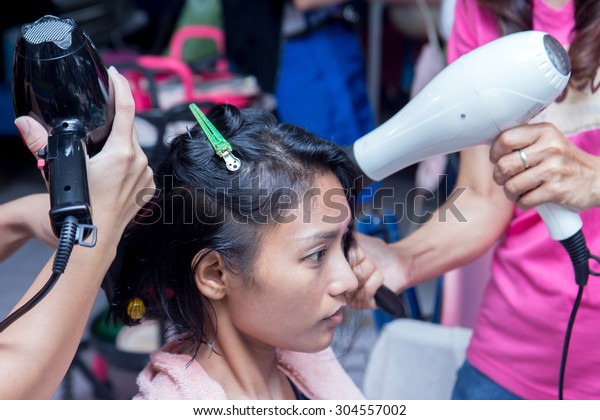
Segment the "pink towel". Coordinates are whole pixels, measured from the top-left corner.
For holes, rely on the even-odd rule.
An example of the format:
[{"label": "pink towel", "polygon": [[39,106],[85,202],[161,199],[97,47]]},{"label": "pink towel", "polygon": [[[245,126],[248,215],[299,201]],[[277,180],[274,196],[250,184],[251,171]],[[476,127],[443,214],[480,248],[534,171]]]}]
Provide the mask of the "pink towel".
[{"label": "pink towel", "polygon": [[[190,363],[190,356],[170,352],[176,348],[174,344],[168,344],[162,349],[152,354],[150,361],[137,378],[139,392],[133,399],[166,399],[170,400],[189,399],[227,399],[224,389],[219,384],[209,377],[205,370],[194,360]],[[302,353],[283,350],[277,350],[277,358],[279,369],[286,374],[302,393],[310,399],[335,399],[342,400],[346,399],[355,400],[364,399],[363,395],[339,363],[331,347],[316,353]]]}]

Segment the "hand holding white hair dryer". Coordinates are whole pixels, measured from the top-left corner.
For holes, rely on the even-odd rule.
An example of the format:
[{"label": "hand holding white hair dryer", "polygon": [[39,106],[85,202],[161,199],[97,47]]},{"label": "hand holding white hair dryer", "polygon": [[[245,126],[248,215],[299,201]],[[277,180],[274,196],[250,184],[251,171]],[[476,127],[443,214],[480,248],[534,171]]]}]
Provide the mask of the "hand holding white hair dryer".
[{"label": "hand holding white hair dryer", "polygon": [[[571,72],[568,55],[558,41],[547,33],[539,31],[523,31],[499,38],[467,53],[446,67],[403,108],[389,120],[354,143],[350,153],[365,176],[374,181],[378,181],[417,162],[433,156],[450,153],[483,144],[491,144],[503,131],[528,122],[556,99],[567,86]],[[557,204],[549,203],[536,207],[554,240],[560,241],[568,252],[573,264],[577,284],[584,287],[590,273],[588,262],[590,254],[581,230],[582,222],[577,212]]]}]

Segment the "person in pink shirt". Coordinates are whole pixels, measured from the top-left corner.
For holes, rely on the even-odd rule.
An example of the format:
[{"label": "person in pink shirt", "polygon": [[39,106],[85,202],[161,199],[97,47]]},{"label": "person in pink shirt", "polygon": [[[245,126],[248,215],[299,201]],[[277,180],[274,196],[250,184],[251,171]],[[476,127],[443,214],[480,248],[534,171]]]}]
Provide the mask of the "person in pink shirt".
[{"label": "person in pink shirt", "polygon": [[[362,235],[357,239],[385,274],[385,284],[397,292],[476,259],[496,244],[489,279],[463,366],[459,369],[453,395],[454,399],[555,399],[563,396],[559,391],[562,353],[569,319],[578,291],[569,257],[560,243],[551,239],[548,230],[533,207],[544,202],[554,202],[579,210],[588,247],[592,253],[600,251],[600,98],[597,71],[600,61],[600,3],[592,0],[457,0],[454,25],[448,43],[448,62],[505,34],[532,29],[550,33],[568,50],[573,74],[565,93],[531,123],[508,131],[499,137],[492,147],[480,146],[461,152],[457,187],[465,190],[455,204],[467,221],[463,223],[451,217],[443,221],[440,217],[443,207],[422,227],[401,241],[390,246]],[[600,335],[598,329],[600,314],[600,281],[591,278],[585,288],[571,335],[563,383],[564,399],[600,399]],[[599,272],[596,261],[591,261],[590,268]],[[525,159],[521,158],[516,149],[524,149]]]}]

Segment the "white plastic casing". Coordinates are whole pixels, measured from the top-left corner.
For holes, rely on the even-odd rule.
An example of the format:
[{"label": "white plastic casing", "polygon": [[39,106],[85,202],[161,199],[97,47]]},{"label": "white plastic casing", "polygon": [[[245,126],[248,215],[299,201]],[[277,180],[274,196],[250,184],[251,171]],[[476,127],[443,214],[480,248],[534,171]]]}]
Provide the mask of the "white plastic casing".
[{"label": "white plastic casing", "polygon": [[[499,38],[464,55],[446,67],[403,108],[388,121],[356,141],[353,147],[354,156],[362,171],[373,180],[380,180],[415,163],[435,155],[451,153],[481,144],[489,144],[503,131],[527,122],[555,100],[567,85],[570,75],[570,66],[567,55],[558,42],[544,31],[523,31]],[[580,216],[572,210],[553,204],[544,204],[537,209],[549,229],[551,237],[556,240],[566,239],[582,228]]]}]

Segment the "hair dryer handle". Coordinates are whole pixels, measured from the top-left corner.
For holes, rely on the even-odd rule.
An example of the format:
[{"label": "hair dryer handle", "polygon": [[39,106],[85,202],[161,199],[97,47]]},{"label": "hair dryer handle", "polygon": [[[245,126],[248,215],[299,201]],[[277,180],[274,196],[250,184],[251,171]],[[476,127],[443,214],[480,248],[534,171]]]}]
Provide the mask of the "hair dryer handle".
[{"label": "hair dryer handle", "polygon": [[544,222],[549,231],[550,235],[553,240],[560,241],[567,239],[571,237],[581,230],[583,225],[580,216],[576,211],[554,203],[547,203],[535,207],[538,213]]},{"label": "hair dryer handle", "polygon": [[590,255],[582,229],[583,224],[579,214],[575,211],[559,205],[551,203],[547,203],[536,207],[538,213],[544,222],[549,232],[552,239],[560,242],[567,252],[571,260],[573,266],[576,283],[581,286],[585,286],[587,282],[590,272],[588,260]]},{"label": "hair dryer handle", "polygon": [[376,292],[375,296],[374,296],[377,307],[382,310],[390,316],[394,318],[400,318],[406,316],[407,312],[404,306],[402,298],[390,289],[382,284]]},{"label": "hair dryer handle", "polygon": [[77,128],[77,124],[71,121],[71,125],[65,124],[66,129],[56,129],[53,135],[49,137],[45,155],[45,170],[47,174],[51,206],[50,215],[53,231],[56,236],[60,238],[62,226],[67,216],[75,216],[79,225],[92,225],[91,210],[87,177],[86,154],[82,139],[85,135],[84,131]]}]

